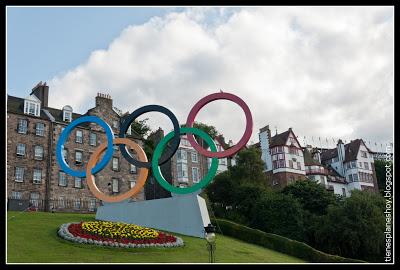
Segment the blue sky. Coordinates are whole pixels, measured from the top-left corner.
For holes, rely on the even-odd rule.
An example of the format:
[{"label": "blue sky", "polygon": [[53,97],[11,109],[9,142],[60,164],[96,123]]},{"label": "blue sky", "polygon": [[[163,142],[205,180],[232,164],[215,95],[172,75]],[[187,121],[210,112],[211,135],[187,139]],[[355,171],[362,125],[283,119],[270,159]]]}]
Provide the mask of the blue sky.
[{"label": "blue sky", "polygon": [[112,40],[117,37],[124,28],[133,24],[142,24],[154,16],[161,16],[173,10],[179,10],[183,8],[131,7],[115,7],[111,8],[99,7],[84,8],[80,7],[28,7],[24,8],[18,7],[7,7],[7,86],[10,95],[25,96],[30,89],[40,80],[45,81],[76,66],[89,57],[91,52],[97,49],[106,49]]},{"label": "blue sky", "polygon": [[[49,105],[57,109],[69,104],[77,113],[84,113],[93,106],[96,92],[110,93],[116,106],[126,113],[146,104],[159,104],[170,108],[183,124],[192,105],[205,95],[222,90],[236,94],[246,101],[253,113],[254,123],[252,142],[258,141],[258,130],[268,124],[279,132],[292,128],[304,144],[319,145],[317,138],[328,141],[332,148],[339,138],[349,141],[358,138],[373,142],[393,142],[394,82],[394,8],[389,6],[349,7],[273,6],[265,7],[86,7],[7,7],[7,92],[13,96],[25,97],[38,81],[46,81],[50,87]],[[196,120],[213,125],[229,140],[239,141],[245,126],[243,112],[232,103],[220,101],[210,104],[200,112]],[[172,127],[168,119],[157,113],[149,113],[142,117],[149,117],[152,128],[168,130]]]}]

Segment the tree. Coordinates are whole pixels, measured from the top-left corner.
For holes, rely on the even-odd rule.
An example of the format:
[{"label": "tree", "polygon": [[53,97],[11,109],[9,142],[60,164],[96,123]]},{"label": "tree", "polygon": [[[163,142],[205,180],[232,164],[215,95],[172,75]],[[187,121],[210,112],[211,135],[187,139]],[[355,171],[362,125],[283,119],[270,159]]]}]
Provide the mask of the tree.
[{"label": "tree", "polygon": [[238,182],[239,185],[246,183],[260,184],[261,185],[266,186],[266,179],[265,175],[263,171],[264,167],[264,163],[261,158],[260,150],[254,147],[249,148],[240,150],[237,155],[236,162],[236,166],[231,167],[232,175],[234,181]]},{"label": "tree", "polygon": [[233,205],[233,195],[235,187],[236,186],[232,185],[231,174],[229,170],[227,170],[217,175],[213,180],[206,188],[205,190],[209,199],[213,203],[217,203],[224,207]]},{"label": "tree", "polygon": [[295,199],[292,196],[281,193],[273,192],[264,192],[261,197],[253,204],[255,204],[252,209],[250,226],[267,232],[276,234],[301,241],[303,240],[304,225],[303,224],[303,212],[300,203]]},{"label": "tree", "polygon": [[141,120],[137,120],[133,121],[131,125],[131,129],[138,134],[141,138],[145,139],[151,130],[150,126],[147,124],[148,118]]},{"label": "tree", "polygon": [[305,210],[309,211],[313,214],[320,215],[326,214],[327,209],[328,205],[332,204],[336,202],[336,198],[334,194],[328,191],[322,186],[314,181],[307,181],[297,181],[294,183],[285,187],[282,191],[282,193],[291,195],[299,201]]},{"label": "tree", "polygon": [[384,213],[385,201],[380,195],[367,191],[352,190],[352,197],[347,198],[341,203],[337,205],[329,205],[326,217],[322,219],[316,232],[316,248],[332,254],[336,254],[341,256],[355,258],[373,262],[383,261],[385,249],[385,238],[384,234],[385,228],[385,218]]}]

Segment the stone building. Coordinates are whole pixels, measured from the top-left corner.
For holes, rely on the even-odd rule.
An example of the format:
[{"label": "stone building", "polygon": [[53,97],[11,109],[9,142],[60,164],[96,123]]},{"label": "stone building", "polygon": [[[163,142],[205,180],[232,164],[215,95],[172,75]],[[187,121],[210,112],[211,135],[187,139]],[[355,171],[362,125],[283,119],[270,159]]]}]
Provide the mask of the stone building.
[{"label": "stone building", "polygon": [[[49,87],[41,82],[32,89],[31,94],[25,98],[21,98],[8,95],[7,106],[7,195],[9,199],[9,209],[23,208],[27,205],[46,211],[94,211],[100,202],[94,197],[88,188],[85,178],[73,177],[62,171],[56,159],[56,145],[61,132],[71,121],[84,115],[91,115],[98,116],[112,127],[115,137],[119,132],[119,126],[123,117],[113,105],[113,99],[108,95],[98,93],[95,99],[95,106],[84,114],[75,113],[71,107],[67,105],[60,109],[49,107],[48,103]],[[65,144],[64,155],[69,166],[75,170],[84,170],[91,155],[100,144],[106,141],[106,136],[102,128],[92,123],[82,123],[72,131]],[[108,195],[123,193],[135,185],[138,169],[124,159],[116,145],[114,145],[113,158],[106,167],[95,175],[95,182],[99,189]],[[142,141],[137,134],[129,130],[127,137],[133,140],[143,147]],[[131,200],[145,200],[144,190]]]}]

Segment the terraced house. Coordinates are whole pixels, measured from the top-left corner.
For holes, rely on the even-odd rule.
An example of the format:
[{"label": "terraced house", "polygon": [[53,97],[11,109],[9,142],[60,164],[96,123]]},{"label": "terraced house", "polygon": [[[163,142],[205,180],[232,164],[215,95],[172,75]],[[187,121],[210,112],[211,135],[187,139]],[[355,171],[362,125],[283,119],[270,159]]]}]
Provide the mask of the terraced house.
[{"label": "terraced house", "polygon": [[[91,115],[98,116],[110,125],[117,136],[119,132],[119,126],[124,116],[117,108],[113,107],[113,99],[108,95],[99,93],[95,98],[95,106],[84,114],[75,113],[70,105],[66,105],[62,108],[53,108],[48,105],[49,88],[45,83],[40,83],[35,86],[27,97],[23,98],[8,95],[7,104],[7,186],[8,208],[24,210],[30,208],[48,211],[76,211],[81,212],[94,211],[100,203],[92,194],[88,188],[85,178],[73,177],[62,171],[56,159],[56,154],[55,150],[58,139],[62,131],[71,121],[84,115]],[[106,142],[105,132],[98,125],[91,123],[83,123],[72,131],[64,146],[63,156],[70,167],[75,170],[83,170],[91,155],[102,142]],[[136,184],[137,169],[123,158],[117,146],[113,146],[114,150],[113,158],[105,168],[95,176],[95,182],[99,189],[108,195],[123,193]],[[137,134],[129,129],[127,137],[142,145],[142,141]],[[145,199],[143,190],[131,200],[141,200]]]}]

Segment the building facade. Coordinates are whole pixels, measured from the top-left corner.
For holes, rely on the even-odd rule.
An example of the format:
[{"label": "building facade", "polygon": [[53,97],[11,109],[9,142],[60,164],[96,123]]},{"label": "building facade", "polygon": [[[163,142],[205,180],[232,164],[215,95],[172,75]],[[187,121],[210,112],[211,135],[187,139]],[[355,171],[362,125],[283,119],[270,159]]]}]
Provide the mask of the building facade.
[{"label": "building facade", "polygon": [[[49,87],[45,84],[40,83],[32,89],[31,95],[21,98],[8,95],[7,106],[7,194],[9,201],[9,209],[27,206],[46,211],[74,211],[81,212],[94,211],[100,203],[92,194],[88,188],[85,178],[73,177],[62,171],[56,159],[56,145],[63,129],[72,121],[84,115],[91,115],[99,117],[110,125],[117,136],[119,132],[119,126],[124,117],[113,106],[113,101],[109,95],[98,94],[95,99],[95,106],[84,114],[75,113],[71,106],[67,105],[60,109],[49,107],[48,103]],[[84,170],[91,155],[102,142],[106,142],[106,136],[102,128],[92,123],[82,123],[71,132],[64,146],[63,156],[70,167],[75,170]],[[95,175],[95,181],[98,188],[105,193],[110,195],[124,193],[136,184],[137,169],[123,158],[117,146],[114,145],[113,158],[105,168]],[[129,131],[128,138],[143,146],[142,140],[135,134]],[[145,200],[144,191],[135,196],[132,200]]]},{"label": "building facade", "polygon": [[260,129],[259,136],[260,143],[256,146],[261,149],[261,157],[265,164],[264,172],[266,173],[271,182],[270,185],[275,188],[282,188],[293,182],[306,179],[306,175],[304,159],[302,148],[296,136],[291,128],[282,133],[272,136],[268,125]]}]

